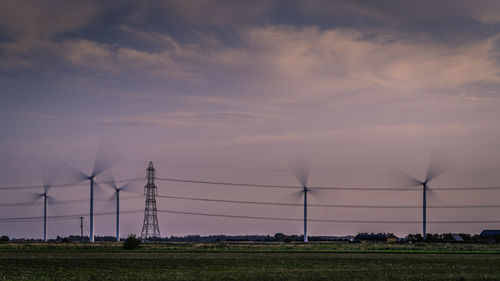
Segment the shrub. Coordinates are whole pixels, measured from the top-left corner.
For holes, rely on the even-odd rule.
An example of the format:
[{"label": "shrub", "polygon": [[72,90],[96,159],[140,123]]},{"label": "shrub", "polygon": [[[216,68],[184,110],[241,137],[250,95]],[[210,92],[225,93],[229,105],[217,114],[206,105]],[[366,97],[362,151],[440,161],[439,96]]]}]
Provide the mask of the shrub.
[{"label": "shrub", "polygon": [[275,240],[278,241],[283,242],[286,237],[286,235],[282,233],[276,233],[274,236]]},{"label": "shrub", "polygon": [[141,244],[141,240],[137,238],[134,234],[130,234],[126,239],[123,246],[124,249],[135,249],[139,248],[140,244]]},{"label": "shrub", "polygon": [[0,237],[0,242],[8,242],[9,241],[9,237],[5,235],[4,235]]}]

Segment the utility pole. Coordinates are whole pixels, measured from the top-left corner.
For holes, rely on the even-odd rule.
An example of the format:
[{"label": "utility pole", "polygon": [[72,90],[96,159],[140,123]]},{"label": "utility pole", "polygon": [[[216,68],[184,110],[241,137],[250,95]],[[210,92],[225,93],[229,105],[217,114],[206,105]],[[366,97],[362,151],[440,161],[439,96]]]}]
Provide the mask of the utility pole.
[{"label": "utility pole", "polygon": [[157,187],[155,185],[155,178],[156,174],[151,160],[147,169],[146,168],[147,178],[147,183],[145,187],[144,192],[146,196],[145,207],[144,219],[143,226],[141,234],[141,239],[145,240],[150,237],[160,237],[160,232],[158,222],[156,204]]}]

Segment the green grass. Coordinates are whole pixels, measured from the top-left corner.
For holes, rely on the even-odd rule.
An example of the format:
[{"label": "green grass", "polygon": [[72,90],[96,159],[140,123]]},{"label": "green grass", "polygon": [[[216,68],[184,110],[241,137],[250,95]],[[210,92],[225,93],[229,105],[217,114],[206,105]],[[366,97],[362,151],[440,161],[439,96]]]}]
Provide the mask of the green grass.
[{"label": "green grass", "polygon": [[139,251],[126,251],[120,249],[121,245],[113,243],[79,244],[48,244],[9,243],[0,245],[0,280],[500,280],[500,244],[430,244],[408,245],[373,244],[315,243],[308,244],[236,243],[177,243],[145,244]]}]

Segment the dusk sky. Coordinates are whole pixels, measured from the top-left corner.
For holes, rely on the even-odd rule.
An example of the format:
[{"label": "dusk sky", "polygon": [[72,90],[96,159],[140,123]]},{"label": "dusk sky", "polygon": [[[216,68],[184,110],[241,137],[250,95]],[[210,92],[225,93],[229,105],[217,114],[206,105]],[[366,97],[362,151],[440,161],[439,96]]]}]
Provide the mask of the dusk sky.
[{"label": "dusk sky", "polygon": [[[0,187],[41,185],[38,189],[0,189],[0,235],[42,238],[42,222],[1,222],[3,218],[40,217],[43,213],[42,198],[30,205],[11,205],[33,201],[36,194],[42,192],[43,169],[60,170],[62,161],[90,173],[98,147],[106,147],[104,154],[116,160],[111,170],[119,181],[143,176],[150,160],[156,165],[157,177],[301,187],[290,168],[311,161],[308,185],[353,188],[401,188],[393,191],[323,190],[310,197],[310,204],[414,206],[410,208],[309,207],[309,219],[330,220],[421,222],[422,189],[401,183],[402,171],[423,180],[433,151],[442,158],[448,171],[430,183],[429,206],[499,205],[500,189],[441,190],[445,188],[500,187],[500,2],[495,0],[372,1],[280,0],[231,1],[227,0],[103,1],[40,1],[0,0]],[[188,215],[159,212],[161,236],[196,234],[302,234],[302,206],[259,205],[158,198],[158,209],[168,211],[299,219],[295,222]],[[157,181],[159,195],[229,200],[292,203],[301,203],[299,189],[238,187]],[[500,229],[500,223],[449,223],[455,221],[500,221],[499,208],[428,208],[428,220],[449,222],[428,224],[428,233],[460,232],[477,233],[484,229]],[[48,236],[80,235],[78,214],[88,214],[89,182],[48,190],[54,201],[81,200],[70,204],[49,204],[49,216],[76,215],[71,219],[49,221]],[[343,235],[361,232],[393,232],[401,236],[422,231],[421,223],[353,223],[309,222],[309,235]],[[123,194],[122,211],[144,209],[143,181],[130,193]],[[142,231],[143,213],[122,214],[122,236]],[[95,206],[97,213],[114,211],[113,191],[103,186]],[[114,215],[96,217],[95,235],[114,235]],[[65,169],[57,179],[56,184],[73,182]]]}]

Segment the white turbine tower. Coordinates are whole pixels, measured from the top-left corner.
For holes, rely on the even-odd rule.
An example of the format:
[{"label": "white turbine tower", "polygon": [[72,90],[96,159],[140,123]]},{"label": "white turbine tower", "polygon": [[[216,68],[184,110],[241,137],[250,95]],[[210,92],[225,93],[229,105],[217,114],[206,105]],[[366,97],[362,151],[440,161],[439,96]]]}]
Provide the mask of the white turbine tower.
[{"label": "white turbine tower", "polygon": [[114,190],[114,193],[112,198],[110,199],[116,198],[116,241],[119,242],[120,240],[120,192],[123,191],[129,191],[132,186],[132,182],[135,180],[131,180],[121,186],[117,185],[112,172],[110,169],[108,174],[109,178],[106,182],[106,184]]}]

